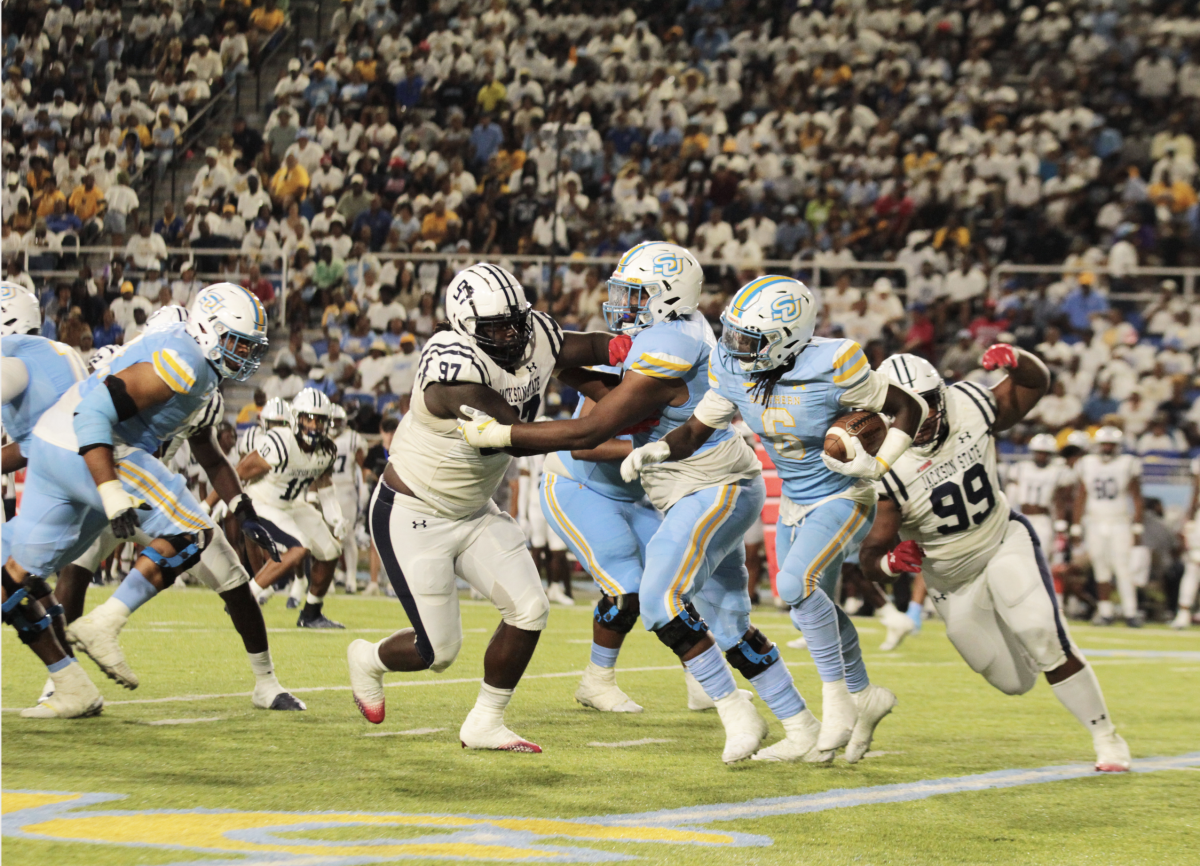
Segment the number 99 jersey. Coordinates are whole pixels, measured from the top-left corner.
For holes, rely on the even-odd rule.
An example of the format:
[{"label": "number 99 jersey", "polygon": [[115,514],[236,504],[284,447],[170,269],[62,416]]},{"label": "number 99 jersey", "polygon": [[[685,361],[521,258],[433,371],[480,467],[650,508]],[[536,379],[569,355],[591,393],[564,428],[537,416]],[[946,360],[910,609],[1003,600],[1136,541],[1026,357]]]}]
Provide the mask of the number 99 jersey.
[{"label": "number 99 jersey", "polygon": [[458,420],[437,418],[426,406],[423,395],[430,384],[481,384],[495,391],[519,413],[522,422],[533,422],[541,412],[543,400],[563,345],[563,332],[557,323],[546,313],[531,310],[532,333],[523,363],[511,371],[500,367],[468,338],[454,331],[438,332],[426,343],[419,360],[409,413],[404,416],[394,437],[389,462],[406,485],[416,494],[416,502],[405,499],[404,507],[434,516],[455,519],[467,518],[488,503],[506,473],[512,457],[502,451],[478,450],[468,444],[458,431]]},{"label": "number 99 jersey", "polygon": [[1011,511],[998,476],[998,458],[991,432],[996,418],[996,401],[990,390],[972,382],[961,382],[946,389],[947,432],[939,446],[911,447],[876,484],[880,497],[893,501],[902,515],[900,539],[916,541],[926,551],[922,571],[929,586],[940,591],[951,591],[981,574],[1004,540]]}]

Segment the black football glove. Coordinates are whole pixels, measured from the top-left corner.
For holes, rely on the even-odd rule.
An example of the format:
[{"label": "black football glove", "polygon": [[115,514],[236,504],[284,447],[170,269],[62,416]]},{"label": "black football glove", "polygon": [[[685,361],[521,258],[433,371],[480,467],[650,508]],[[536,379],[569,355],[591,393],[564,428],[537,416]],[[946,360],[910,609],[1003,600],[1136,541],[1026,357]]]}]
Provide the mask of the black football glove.
[{"label": "black football glove", "polygon": [[234,514],[240,525],[242,532],[269,555],[276,562],[282,560],[277,544],[262,524],[254,509],[253,505],[249,497],[243,494],[237,502],[234,509]]}]

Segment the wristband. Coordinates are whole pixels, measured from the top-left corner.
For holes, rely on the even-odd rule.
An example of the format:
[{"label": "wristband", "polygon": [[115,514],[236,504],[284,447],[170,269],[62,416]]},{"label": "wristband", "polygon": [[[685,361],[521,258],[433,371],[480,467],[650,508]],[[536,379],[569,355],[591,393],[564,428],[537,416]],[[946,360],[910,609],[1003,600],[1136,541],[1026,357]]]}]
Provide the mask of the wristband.
[{"label": "wristband", "polygon": [[1073,538],[1078,538],[1082,537],[1082,529],[1081,525],[1077,524],[1072,524],[1069,529],[1069,535]]},{"label": "wristband", "polygon": [[1139,535],[1143,534],[1144,529],[1144,525],[1141,523],[1133,523],[1131,527],[1132,533],[1135,535]]},{"label": "wristband", "polygon": [[1069,527],[1067,521],[1062,519],[1054,521],[1053,528],[1054,532],[1059,534],[1066,533]]},{"label": "wristband", "polygon": [[882,465],[882,473],[886,473],[900,456],[911,446],[913,439],[909,434],[893,426],[888,431],[875,457]]},{"label": "wristband", "polygon": [[116,480],[111,480],[101,484],[97,487],[107,518],[112,519],[122,512],[135,507],[135,503],[132,498],[124,489],[120,482]]},{"label": "wristband", "polygon": [[879,565],[884,574],[890,577],[895,577],[899,574],[891,569],[888,563],[888,555],[885,555],[880,558]]}]

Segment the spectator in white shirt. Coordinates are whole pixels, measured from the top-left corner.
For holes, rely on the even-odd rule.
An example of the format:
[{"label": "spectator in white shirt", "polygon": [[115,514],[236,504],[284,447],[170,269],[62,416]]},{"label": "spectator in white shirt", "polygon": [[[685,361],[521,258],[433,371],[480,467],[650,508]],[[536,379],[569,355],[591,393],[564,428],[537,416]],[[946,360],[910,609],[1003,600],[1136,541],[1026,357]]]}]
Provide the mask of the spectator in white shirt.
[{"label": "spectator in white shirt", "polygon": [[373,331],[381,333],[387,330],[390,322],[397,318],[407,322],[407,311],[395,298],[395,293],[389,286],[383,286],[379,292],[379,299],[371,304],[366,311]]},{"label": "spectator in white shirt", "polygon": [[146,298],[136,295],[134,284],[128,280],[121,284],[119,291],[119,297],[113,300],[110,305],[116,324],[126,332],[126,342],[130,339],[128,332],[135,322],[134,312],[140,309],[146,317],[153,311],[154,307],[151,301]]},{"label": "spectator in white shirt", "polygon": [[162,236],[152,231],[151,223],[147,220],[143,220],[139,225],[137,234],[130,238],[125,250],[125,257],[132,268],[140,270],[147,270],[153,265],[158,265],[167,258],[167,249],[165,241]]},{"label": "spectator in white shirt", "polygon": [[710,212],[709,220],[696,228],[694,235],[696,242],[703,242],[705,250],[711,255],[722,248],[727,242],[733,239],[733,231],[731,225],[723,219],[723,210],[718,207],[713,207]]},{"label": "spectator in white shirt", "polygon": [[223,75],[224,69],[220,56],[216,53],[211,51],[208,38],[202,35],[193,40],[193,46],[196,50],[188,59],[185,72],[194,72],[199,80],[211,85],[215,79]]},{"label": "spectator in white shirt", "polygon": [[358,362],[358,371],[361,378],[360,386],[363,391],[370,393],[383,393],[387,386],[387,380],[392,364],[388,354],[387,344],[380,338],[376,338],[370,345],[368,356]]},{"label": "spectator in white shirt", "polygon": [[1167,416],[1161,414],[1157,414],[1152,418],[1148,430],[1137,439],[1136,452],[1140,457],[1152,453],[1169,455],[1178,457],[1186,455],[1188,448],[1187,440],[1180,430],[1169,427]]},{"label": "spectator in white shirt", "polygon": [[277,360],[274,367],[272,375],[263,382],[262,387],[268,399],[279,397],[285,400],[290,400],[298,394],[304,387],[304,380],[285,362]]}]

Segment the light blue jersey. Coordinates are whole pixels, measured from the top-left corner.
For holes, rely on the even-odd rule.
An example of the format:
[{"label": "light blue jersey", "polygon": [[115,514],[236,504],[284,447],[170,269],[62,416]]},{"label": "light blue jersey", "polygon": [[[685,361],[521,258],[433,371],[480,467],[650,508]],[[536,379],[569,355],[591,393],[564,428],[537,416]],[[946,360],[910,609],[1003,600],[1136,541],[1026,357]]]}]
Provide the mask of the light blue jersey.
[{"label": "light blue jersey", "polygon": [[872,372],[859,344],[851,340],[815,338],[797,356],[793,369],[784,374],[776,384],[767,406],[755,400],[755,382],[743,372],[729,372],[737,366],[722,346],[710,357],[708,381],[718,394],[736,405],[746,423],[760,438],[776,466],[785,497],[800,505],[813,503],[853,487],[858,479],[832,472],[826,468],[821,457],[826,432],[836,418],[850,409],[839,401],[845,391],[862,383]]},{"label": "light blue jersey", "polygon": [[81,398],[100,385],[107,376],[141,363],[151,363],[156,374],[171,388],[173,396],[166,401],[113,425],[114,440],[154,454],[161,442],[172,439],[183,428],[190,417],[207,404],[211,394],[218,386],[220,379],[218,372],[206,359],[199,345],[186,331],[186,325],[178,323],[156,332],[143,334],[93,373],[79,388]]},{"label": "light blue jersey", "polygon": [[[672,430],[688,421],[710,386],[706,371],[710,355],[718,345],[710,325],[700,313],[694,313],[688,317],[659,323],[638,333],[623,364],[623,369],[655,378],[683,380],[688,390],[688,400],[683,406],[665,406],[659,417],[659,424],[648,432],[635,434],[632,441],[639,447],[663,438]],[[714,432],[697,453],[713,448],[737,436],[731,428]]]},{"label": "light blue jersey", "polygon": [[2,417],[4,428],[9,437],[18,444],[21,454],[27,458],[34,427],[43,414],[56,403],[74,384],[87,378],[88,373],[80,354],[71,347],[39,336],[29,335],[10,335],[0,340],[0,349],[4,357],[16,358],[24,363],[29,375],[28,385],[21,394],[3,406]]},{"label": "light blue jersey", "polygon": [[[624,502],[639,502],[644,498],[645,492],[639,480],[627,482],[621,478],[619,461],[590,461],[577,459],[572,456],[570,451],[558,451],[555,456],[560,460],[571,479],[608,498]],[[620,367],[598,366],[593,368],[601,372],[620,373]],[[579,418],[584,404],[582,396],[576,407],[572,417]],[[630,440],[632,436],[620,436],[615,438]]]}]

